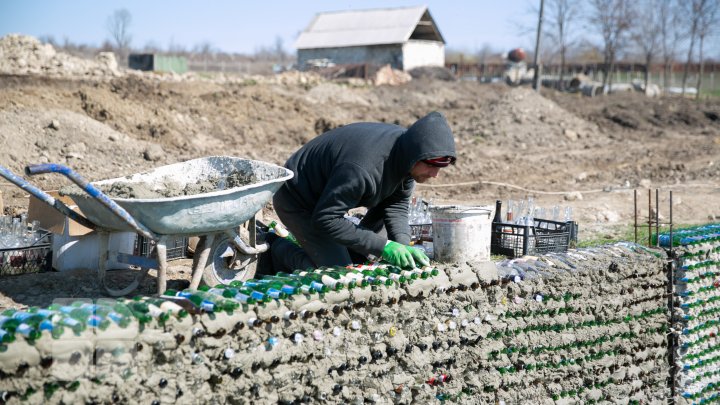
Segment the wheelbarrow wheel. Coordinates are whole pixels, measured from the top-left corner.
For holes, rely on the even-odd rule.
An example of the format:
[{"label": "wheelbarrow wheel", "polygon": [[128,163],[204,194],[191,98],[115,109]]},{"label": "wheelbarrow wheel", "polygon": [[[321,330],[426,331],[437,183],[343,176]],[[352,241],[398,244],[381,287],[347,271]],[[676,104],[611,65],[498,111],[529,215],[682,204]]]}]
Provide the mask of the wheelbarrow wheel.
[{"label": "wheelbarrow wheel", "polygon": [[[202,278],[203,283],[209,286],[215,286],[221,284],[226,285],[233,281],[243,281],[254,277],[257,267],[258,255],[247,255],[240,252],[235,248],[229,236],[225,234],[218,234],[214,239],[208,259],[208,262],[205,267]],[[202,250],[199,245],[197,251]],[[241,231],[241,237],[245,236]]]}]

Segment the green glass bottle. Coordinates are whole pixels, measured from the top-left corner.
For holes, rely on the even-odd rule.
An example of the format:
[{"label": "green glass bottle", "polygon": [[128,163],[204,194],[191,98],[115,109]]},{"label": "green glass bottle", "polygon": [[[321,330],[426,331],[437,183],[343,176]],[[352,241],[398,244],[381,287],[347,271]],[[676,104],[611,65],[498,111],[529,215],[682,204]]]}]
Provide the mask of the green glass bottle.
[{"label": "green glass bottle", "polygon": [[[8,332],[14,332],[17,327],[21,322],[20,320],[7,315],[9,314],[5,310],[1,316],[0,314],[0,328],[1,328]],[[11,315],[15,312],[10,312]]]},{"label": "green glass bottle", "polygon": [[370,283],[363,274],[346,268],[338,266],[334,268],[334,272],[342,276],[355,282],[356,286],[363,288],[367,287]]},{"label": "green glass bottle", "polygon": [[286,228],[275,221],[271,221],[268,227],[274,231],[276,235],[277,235],[288,240],[294,244],[300,246],[299,242]]},{"label": "green glass bottle", "polygon": [[142,303],[133,301],[126,301],[124,302],[131,312],[133,317],[138,320],[139,324],[145,324],[151,322],[152,318],[149,314],[149,309],[146,303]]},{"label": "green glass bottle", "polygon": [[332,278],[343,284],[345,288],[351,289],[355,288],[357,285],[356,281],[350,277],[345,277],[344,275],[337,272],[330,268],[324,268],[322,269],[318,269],[314,271],[316,274],[320,274],[324,276]]},{"label": "green glass bottle", "polygon": [[388,270],[391,272],[402,275],[403,276],[407,279],[410,280],[414,280],[418,278],[419,277],[419,273],[411,270],[405,270],[399,267],[395,266],[388,266]]},{"label": "green glass bottle", "polygon": [[238,293],[248,296],[253,299],[257,300],[258,303],[264,304],[272,301],[274,299],[265,293],[251,289],[243,286],[244,287],[237,288]]},{"label": "green glass bottle", "polygon": [[345,284],[344,284],[338,279],[325,274],[316,273],[312,272],[296,270],[294,274],[301,278],[301,282],[305,283],[313,281],[324,284],[331,290],[338,291],[345,288]]},{"label": "green glass bottle", "polygon": [[253,281],[258,284],[267,286],[275,289],[279,291],[283,292],[289,296],[295,295],[301,292],[299,288],[288,284],[283,281],[278,280],[269,278],[264,278],[259,280]]},{"label": "green glass bottle", "polygon": [[252,305],[257,303],[257,299],[245,294],[241,293],[239,289],[234,287],[227,287],[223,288],[213,288],[208,291],[215,294],[219,294],[226,298],[235,300],[240,302],[244,304]]},{"label": "green glass bottle", "polygon": [[264,285],[261,283],[250,283],[246,282],[245,287],[250,290],[257,291],[273,299],[286,299],[288,296],[288,294],[284,292],[272,287],[268,285]]},{"label": "green glass bottle", "polygon": [[377,273],[374,269],[362,269],[364,270],[359,270],[361,274],[363,274],[370,284],[377,285],[383,285],[390,286],[394,284],[392,280],[385,276]]},{"label": "green glass bottle", "polygon": [[389,279],[395,282],[402,283],[407,282],[406,277],[399,274],[393,272],[388,269],[389,266],[385,266],[384,268],[379,267],[373,270],[378,277],[384,277]]},{"label": "green glass bottle", "polygon": [[[289,277],[285,277],[274,275],[267,275],[269,276],[264,276],[263,280],[268,280],[283,285],[293,287],[297,293],[308,295],[317,293],[318,291],[311,286],[303,283],[298,279],[294,279]],[[327,292],[327,287],[323,285],[322,286]]]},{"label": "green glass bottle", "polygon": [[85,323],[64,314],[60,316],[58,323],[64,327],[67,327],[72,330],[74,334],[78,335],[83,332],[87,328]]},{"label": "green glass bottle", "polygon": [[327,293],[331,289],[326,285],[319,281],[317,281],[313,278],[299,276],[298,274],[294,274],[282,272],[278,272],[274,277],[284,278],[291,281],[300,283],[304,285],[308,286],[319,293]]},{"label": "green glass bottle", "polygon": [[4,344],[11,343],[15,340],[15,338],[14,333],[3,329],[0,329],[0,343]]},{"label": "green glass bottle", "polygon": [[189,315],[189,313],[186,309],[174,302],[157,298],[146,298],[147,302],[156,306],[162,311],[168,314],[168,316],[174,315],[179,318],[183,318]]}]

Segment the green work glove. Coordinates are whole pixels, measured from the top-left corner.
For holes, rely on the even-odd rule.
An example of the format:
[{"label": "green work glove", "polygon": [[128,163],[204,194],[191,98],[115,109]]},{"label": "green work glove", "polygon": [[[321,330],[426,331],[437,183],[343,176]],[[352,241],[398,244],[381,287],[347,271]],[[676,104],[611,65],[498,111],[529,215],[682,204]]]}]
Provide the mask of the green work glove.
[{"label": "green work glove", "polygon": [[423,250],[416,248],[412,247],[408,247],[408,249],[413,257],[416,264],[418,264],[422,266],[428,266],[430,263],[429,259]]},{"label": "green work glove", "polygon": [[402,268],[411,267],[415,267],[415,263],[413,257],[413,255],[408,247],[399,243],[390,240],[385,246],[383,250],[382,257],[383,259],[391,264]]}]

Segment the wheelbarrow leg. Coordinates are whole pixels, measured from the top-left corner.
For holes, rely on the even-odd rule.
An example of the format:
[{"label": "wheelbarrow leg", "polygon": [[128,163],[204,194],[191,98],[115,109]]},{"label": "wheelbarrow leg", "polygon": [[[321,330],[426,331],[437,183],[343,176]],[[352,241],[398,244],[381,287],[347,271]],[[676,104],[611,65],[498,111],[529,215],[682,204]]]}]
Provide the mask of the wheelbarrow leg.
[{"label": "wheelbarrow leg", "polygon": [[159,240],[156,245],[156,250],[158,262],[158,276],[157,281],[158,295],[162,295],[166,291],[167,283],[166,277],[167,263],[167,247],[166,249],[167,236],[162,236]]},{"label": "wheelbarrow leg", "polygon": [[131,284],[124,288],[119,290],[108,287],[106,279],[106,271],[108,256],[109,239],[110,233],[101,231],[98,233],[99,243],[98,277],[101,285],[108,294],[115,297],[127,295],[136,289],[144,279],[150,269],[149,267],[142,267],[140,272],[131,283]]},{"label": "wheelbarrow leg", "polygon": [[[193,290],[197,290],[198,287],[202,278],[203,272],[207,263],[208,258],[210,254],[215,237],[215,234],[214,234],[200,236],[200,238],[196,250],[196,259],[193,264],[192,274],[192,278],[189,289]],[[199,250],[200,254],[198,256],[197,254]]]}]

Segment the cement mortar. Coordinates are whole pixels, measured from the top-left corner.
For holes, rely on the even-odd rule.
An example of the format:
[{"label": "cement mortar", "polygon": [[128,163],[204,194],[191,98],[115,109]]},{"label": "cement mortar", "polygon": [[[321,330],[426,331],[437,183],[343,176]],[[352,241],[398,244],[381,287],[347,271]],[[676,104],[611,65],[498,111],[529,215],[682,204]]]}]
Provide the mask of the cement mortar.
[{"label": "cement mortar", "polygon": [[[631,398],[652,404],[667,400],[666,379],[668,372],[664,327],[668,321],[662,260],[646,253],[614,246],[605,248],[496,264],[496,272],[506,278],[488,277],[488,263],[453,264],[431,280],[373,290],[369,288],[294,299],[222,314],[195,315],[181,319],[171,318],[163,327],[154,321],[140,329],[136,323],[125,329],[114,326],[106,331],[75,336],[67,332],[57,341],[46,335],[30,346],[21,338],[0,355],[0,390],[8,403],[79,403],[83,402],[184,403],[288,403],[302,401],[340,403],[425,403],[445,400],[466,403],[585,403],[591,401],[627,402]],[[310,319],[283,320],[283,314],[290,310],[316,312]],[[250,327],[250,318],[268,319],[274,315],[282,320]],[[539,326],[563,325],[561,330],[540,330]],[[444,375],[451,376],[446,382],[427,383]]]}]

